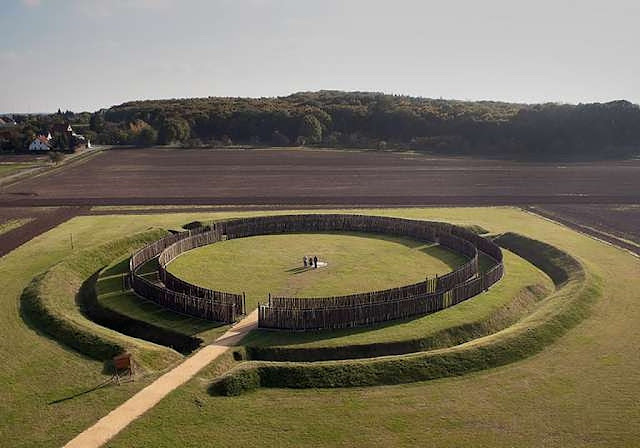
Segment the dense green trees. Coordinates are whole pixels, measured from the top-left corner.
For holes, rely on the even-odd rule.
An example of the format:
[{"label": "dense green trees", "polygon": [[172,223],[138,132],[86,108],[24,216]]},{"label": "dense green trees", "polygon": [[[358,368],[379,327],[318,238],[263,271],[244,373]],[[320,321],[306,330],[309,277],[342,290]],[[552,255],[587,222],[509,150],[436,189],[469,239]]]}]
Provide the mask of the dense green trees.
[{"label": "dense green trees", "polygon": [[95,132],[98,133],[103,132],[105,127],[105,121],[104,114],[100,112],[95,112],[97,113],[92,114],[90,120],[90,129]]},{"label": "dense green trees", "polygon": [[[625,101],[579,105],[547,104],[531,105],[484,101],[477,102],[431,99],[363,92],[320,91],[297,93],[286,97],[270,98],[236,98],[218,97],[128,102],[93,114],[68,112],[46,116],[16,117],[23,136],[46,128],[47,122],[69,118],[74,126],[81,124],[80,131],[91,135],[97,143],[138,145],[151,144],[205,145],[242,144],[287,146],[293,144],[362,147],[384,149],[406,148],[443,154],[462,154],[520,159],[590,159],[633,156],[640,153],[640,107]],[[3,146],[8,147],[13,144],[5,142]]]},{"label": "dense green trees", "polygon": [[[532,105],[483,101],[477,102],[429,99],[361,92],[320,91],[299,93],[280,98],[203,98],[128,102],[104,111],[105,122],[121,130],[137,119],[143,119],[158,131],[158,142],[162,144],[195,141],[210,144],[234,142],[241,144],[285,145],[294,144],[365,147],[382,149],[404,148],[450,154],[465,154],[514,158],[573,158],[578,159],[628,156],[637,153],[640,146],[640,108],[623,100],[604,104],[566,105],[554,104]],[[127,143],[125,134],[119,138],[120,143]],[[114,137],[107,132],[105,142]]]},{"label": "dense green trees", "polygon": [[180,117],[171,117],[169,118],[163,118],[160,122],[158,135],[160,144],[167,144],[175,142],[183,142],[188,140],[190,136],[190,125],[186,120]]},{"label": "dense green trees", "polygon": [[135,137],[133,142],[137,145],[143,147],[155,145],[158,140],[158,132],[154,129],[150,127],[143,127],[140,131]]},{"label": "dense green trees", "polygon": [[304,138],[306,142],[313,144],[321,143],[322,139],[322,126],[319,120],[313,115],[308,114],[303,117],[302,122],[300,129],[300,135]]}]

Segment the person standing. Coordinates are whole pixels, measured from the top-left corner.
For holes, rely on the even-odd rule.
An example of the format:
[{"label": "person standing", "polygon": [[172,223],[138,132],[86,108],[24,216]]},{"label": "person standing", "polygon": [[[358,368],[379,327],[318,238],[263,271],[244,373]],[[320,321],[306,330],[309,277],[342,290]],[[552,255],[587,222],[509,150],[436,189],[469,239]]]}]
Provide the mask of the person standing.
[{"label": "person standing", "polygon": [[314,256],[313,258],[314,268],[317,268],[318,259],[317,256]]},{"label": "person standing", "polygon": [[303,264],[306,269],[307,266],[307,258],[305,255],[303,258]]}]

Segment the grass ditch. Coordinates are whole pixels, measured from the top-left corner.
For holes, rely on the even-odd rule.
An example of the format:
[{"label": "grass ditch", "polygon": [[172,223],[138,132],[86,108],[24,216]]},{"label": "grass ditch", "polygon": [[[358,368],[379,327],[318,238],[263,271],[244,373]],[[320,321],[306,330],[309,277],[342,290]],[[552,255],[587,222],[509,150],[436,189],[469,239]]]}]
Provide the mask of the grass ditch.
[{"label": "grass ditch", "polygon": [[129,253],[163,236],[165,232],[161,230],[152,230],[104,244],[97,247],[84,250],[70,256],[34,278],[23,291],[20,302],[22,316],[28,324],[59,342],[91,358],[102,361],[108,361],[114,356],[125,351],[132,353],[138,364],[145,369],[161,369],[179,360],[181,356],[173,350],[126,336],[89,320],[81,311],[90,302],[87,298],[95,294],[95,283],[91,280],[103,266],[107,265],[114,259]]},{"label": "grass ditch", "polygon": [[[78,297],[78,303],[83,313],[94,322],[123,334],[168,347],[184,355],[190,354],[202,344],[202,339],[190,336],[171,329],[161,327],[129,316],[102,305],[98,298],[97,288],[99,276],[104,270],[97,272],[87,280]],[[133,294],[129,292],[121,291],[121,288],[114,288],[113,294]],[[118,276],[115,281],[110,282],[111,286],[121,281],[122,277]]]},{"label": "grass ditch", "polygon": [[[201,345],[212,342],[230,327],[220,322],[213,322],[178,313],[160,306],[151,301],[137,295],[131,290],[122,290],[122,276],[128,272],[128,257],[123,257],[101,271],[96,283],[96,293],[93,308],[99,311],[93,320],[104,319],[104,325],[129,335],[170,347],[184,354],[188,354]],[[153,259],[141,266],[138,272],[150,279],[157,277],[157,259]]]},{"label": "grass ditch", "polygon": [[568,254],[548,244],[511,233],[499,237],[500,244],[527,258],[535,265],[547,271],[558,288],[555,293],[543,300],[537,310],[504,330],[454,347],[413,354],[358,360],[329,361],[312,363],[252,361],[241,364],[212,383],[209,389],[210,393],[222,395],[237,395],[259,387],[298,388],[326,388],[368,386],[406,383],[460,375],[518,361],[539,352],[585,318],[601,292],[600,280],[592,274],[588,274],[577,260]]}]

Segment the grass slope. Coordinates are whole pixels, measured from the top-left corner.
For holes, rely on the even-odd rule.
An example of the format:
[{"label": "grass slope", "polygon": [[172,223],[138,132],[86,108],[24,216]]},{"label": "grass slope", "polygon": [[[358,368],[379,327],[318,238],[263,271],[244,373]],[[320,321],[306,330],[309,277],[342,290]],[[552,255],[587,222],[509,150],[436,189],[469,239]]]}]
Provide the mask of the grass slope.
[{"label": "grass slope", "polygon": [[1,235],[10,231],[18,228],[34,220],[34,218],[20,218],[16,219],[11,219],[7,221],[0,224],[0,235]]},{"label": "grass slope", "polygon": [[94,295],[94,273],[99,270],[112,259],[133,251],[163,236],[165,232],[157,230],[138,234],[111,242],[73,254],[44,273],[35,277],[21,295],[21,311],[26,320],[61,343],[67,345],[92,358],[103,361],[108,361],[114,356],[125,351],[131,352],[139,363],[147,367],[154,368],[164,367],[180,358],[167,349],[132,339],[94,323],[81,313],[77,303],[82,297]]},{"label": "grass slope", "polygon": [[41,166],[45,163],[20,162],[16,162],[14,163],[0,163],[0,177],[5,177],[16,173],[20,171]]}]

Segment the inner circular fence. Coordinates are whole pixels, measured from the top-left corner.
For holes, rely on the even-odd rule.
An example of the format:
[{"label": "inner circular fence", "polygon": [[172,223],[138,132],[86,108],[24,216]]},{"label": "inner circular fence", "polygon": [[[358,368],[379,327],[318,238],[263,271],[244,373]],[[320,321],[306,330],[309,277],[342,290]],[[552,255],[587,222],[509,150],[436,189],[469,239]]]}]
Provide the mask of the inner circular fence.
[{"label": "inner circular fence", "polygon": [[[246,313],[245,294],[236,294],[208,289],[186,282],[167,271],[166,266],[183,252],[224,240],[261,235],[301,232],[345,231],[388,234],[437,243],[467,257],[467,261],[455,270],[440,277],[427,278],[422,282],[385,290],[330,297],[305,298],[295,297],[269,297],[268,302],[258,305],[258,324],[260,328],[291,330],[313,330],[355,327],[432,313],[454,305],[478,294],[500,280],[503,274],[502,252],[496,244],[464,228],[447,223],[374,216],[333,214],[309,214],[305,215],[286,215],[244,218],[215,222],[209,226],[168,236],[149,245],[134,254],[130,260],[131,285],[136,293],[172,310],[210,320],[233,322]],[[151,282],[138,273],[138,267],[158,256],[160,285]],[[491,258],[495,263],[490,269],[480,274],[478,268],[479,251]]]}]

